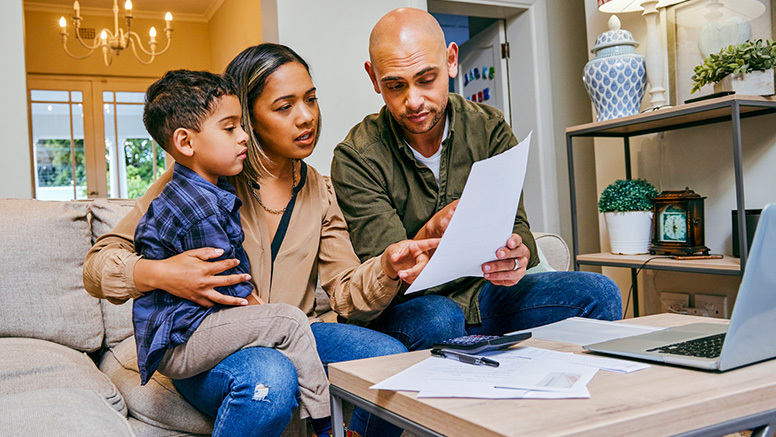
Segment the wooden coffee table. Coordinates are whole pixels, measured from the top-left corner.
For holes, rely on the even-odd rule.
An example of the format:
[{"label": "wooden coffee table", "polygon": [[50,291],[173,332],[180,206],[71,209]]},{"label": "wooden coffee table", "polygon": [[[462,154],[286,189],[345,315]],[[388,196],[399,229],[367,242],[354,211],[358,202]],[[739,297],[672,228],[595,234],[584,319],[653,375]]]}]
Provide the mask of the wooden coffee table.
[{"label": "wooden coffee table", "polygon": [[[369,390],[370,386],[387,378],[428,357],[430,352],[424,350],[402,354],[333,364],[329,365],[334,425],[342,422],[342,400],[346,400],[418,435],[471,436],[530,436],[534,435],[643,436],[675,435],[719,436],[746,429],[757,429],[753,435],[772,435],[776,429],[776,359],[723,373],[699,371],[655,364],[647,369],[628,374],[599,371],[588,386],[591,399],[544,400],[418,399],[415,392]],[[626,320],[622,322],[664,327],[681,325],[700,321],[728,323],[724,320],[670,314],[662,314]],[[533,339],[520,344],[562,351],[583,352],[581,346]],[[342,436],[342,429],[335,426],[335,436]]]}]

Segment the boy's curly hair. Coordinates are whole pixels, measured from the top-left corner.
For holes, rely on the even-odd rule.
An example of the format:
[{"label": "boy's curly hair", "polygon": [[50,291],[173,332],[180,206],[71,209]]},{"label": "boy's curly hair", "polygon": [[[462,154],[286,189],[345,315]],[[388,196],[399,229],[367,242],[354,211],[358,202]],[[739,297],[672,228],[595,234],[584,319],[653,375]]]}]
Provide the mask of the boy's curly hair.
[{"label": "boy's curly hair", "polygon": [[186,128],[199,132],[203,121],[214,111],[215,105],[222,96],[229,95],[237,95],[237,91],[233,81],[225,76],[204,71],[194,71],[181,69],[169,71],[160,79],[151,85],[146,92],[143,119],[145,127],[155,141],[168,152],[170,152],[173,134],[177,128]]}]

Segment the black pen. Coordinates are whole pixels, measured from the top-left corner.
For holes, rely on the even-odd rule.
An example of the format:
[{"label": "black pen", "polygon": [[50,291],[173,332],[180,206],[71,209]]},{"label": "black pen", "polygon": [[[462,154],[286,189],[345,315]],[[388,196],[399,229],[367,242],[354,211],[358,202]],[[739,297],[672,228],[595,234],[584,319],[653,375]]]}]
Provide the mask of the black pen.
[{"label": "black pen", "polygon": [[430,351],[433,356],[445,358],[454,359],[464,363],[476,365],[484,365],[493,367],[497,367],[501,364],[494,360],[484,357],[475,356],[452,350],[435,348]]}]

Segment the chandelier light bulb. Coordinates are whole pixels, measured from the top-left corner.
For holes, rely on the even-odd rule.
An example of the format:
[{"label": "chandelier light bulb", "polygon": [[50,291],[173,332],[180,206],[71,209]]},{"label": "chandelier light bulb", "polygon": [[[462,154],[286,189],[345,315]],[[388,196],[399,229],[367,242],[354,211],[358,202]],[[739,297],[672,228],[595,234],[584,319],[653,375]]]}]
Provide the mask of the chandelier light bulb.
[{"label": "chandelier light bulb", "polygon": [[149,34],[151,38],[155,38],[157,34],[155,27],[151,27],[149,31]]},{"label": "chandelier light bulb", "polygon": [[130,11],[132,10],[132,4],[131,0],[126,0],[125,4],[124,5],[125,10]]},{"label": "chandelier light bulb", "polygon": [[59,20],[59,25],[63,30],[66,26],[66,24],[67,24],[65,19],[63,15]]},{"label": "chandelier light bulb", "polygon": [[169,22],[173,20],[171,13],[169,12],[168,11],[165,15],[165,21]]},{"label": "chandelier light bulb", "polygon": [[106,30],[102,30],[100,37],[103,41],[103,42],[107,40],[108,36]]},{"label": "chandelier light bulb", "polygon": [[76,0],[75,0],[73,5],[75,16],[76,17],[80,17],[80,5],[78,1]]}]

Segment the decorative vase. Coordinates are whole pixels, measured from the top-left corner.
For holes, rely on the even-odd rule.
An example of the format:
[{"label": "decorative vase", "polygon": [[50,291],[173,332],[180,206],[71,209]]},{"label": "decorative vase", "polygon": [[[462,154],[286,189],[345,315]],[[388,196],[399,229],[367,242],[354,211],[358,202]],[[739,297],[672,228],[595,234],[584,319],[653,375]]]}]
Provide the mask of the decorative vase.
[{"label": "decorative vase", "polygon": [[604,213],[610,240],[611,252],[615,254],[629,255],[649,253],[651,239],[652,221],[653,212],[649,211],[633,211],[631,212],[610,212]]},{"label": "decorative vase", "polygon": [[731,74],[725,77],[720,81],[714,84],[714,92],[733,91],[737,94],[742,95],[774,95],[774,70],[770,69],[765,71],[753,71],[748,73],[738,74]]},{"label": "decorative vase", "polygon": [[635,47],[639,45],[633,38],[629,31],[620,29],[620,21],[614,14],[608,22],[609,30],[599,35],[592,51],[596,56],[585,65],[583,81],[586,89],[594,105],[598,121],[603,121],[639,113],[646,83],[646,69],[643,55],[635,53]]}]

